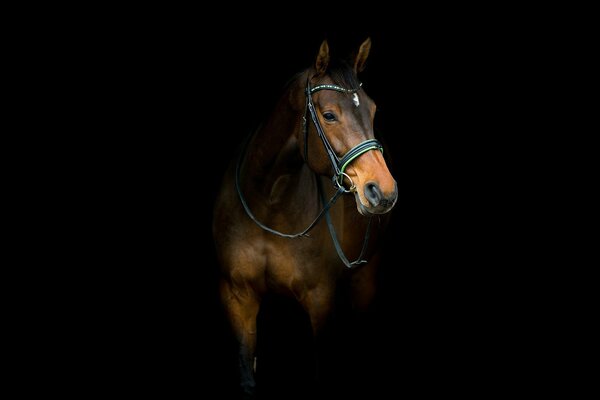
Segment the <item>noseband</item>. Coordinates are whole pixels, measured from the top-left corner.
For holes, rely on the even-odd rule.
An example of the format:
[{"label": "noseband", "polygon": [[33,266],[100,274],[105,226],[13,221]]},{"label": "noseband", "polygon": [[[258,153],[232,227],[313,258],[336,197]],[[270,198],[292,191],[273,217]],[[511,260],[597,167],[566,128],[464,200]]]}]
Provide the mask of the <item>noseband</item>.
[{"label": "noseband", "polygon": [[[309,113],[317,132],[317,133],[323,144],[333,169],[334,175],[332,179],[338,188],[342,188],[347,192],[351,192],[355,190],[355,186],[350,177],[344,172],[346,167],[354,160],[364,153],[371,150],[378,150],[383,151],[383,147],[379,141],[375,139],[370,139],[362,142],[352,148],[342,157],[338,157],[328,140],[318,119],[312,97],[313,94],[321,90],[331,90],[343,93],[353,94],[359,91],[362,84],[357,88],[351,89],[347,89],[336,85],[328,84],[319,85],[311,88],[309,79],[305,90],[306,98],[306,103],[305,114],[303,118],[303,125],[305,142],[304,149],[305,160],[308,164],[308,127],[306,114]],[[352,183],[349,189],[345,189],[343,185],[344,176]]]},{"label": "noseband", "polygon": [[[282,233],[265,225],[254,216],[243,196],[240,183],[240,170],[250,138],[249,136],[237,161],[235,179],[237,192],[243,207],[249,217],[262,229],[281,237],[290,238],[309,237],[308,233],[324,215],[337,253],[344,264],[351,269],[368,261],[362,258],[367,250],[372,218],[369,219],[362,248],[357,260],[350,262],[345,255],[338,240],[329,212],[330,208],[342,194],[354,192],[356,188],[351,178],[344,172],[346,167],[354,160],[366,152],[372,150],[379,150],[383,152],[383,148],[380,142],[374,138],[362,142],[352,148],[343,157],[338,157],[326,136],[317,116],[314,104],[312,100],[312,95],[321,90],[333,90],[338,92],[352,94],[358,92],[361,88],[347,89],[333,84],[322,84],[311,88],[309,79],[305,90],[306,98],[306,107],[303,119],[303,127],[305,140],[304,149],[305,160],[308,165],[308,127],[306,114],[310,114],[311,119],[323,144],[335,175],[331,178],[337,190],[328,202],[325,198],[320,179],[316,177],[319,195],[323,204],[323,208],[309,226],[301,232],[293,234]],[[343,186],[344,176],[351,182],[348,189]]]}]

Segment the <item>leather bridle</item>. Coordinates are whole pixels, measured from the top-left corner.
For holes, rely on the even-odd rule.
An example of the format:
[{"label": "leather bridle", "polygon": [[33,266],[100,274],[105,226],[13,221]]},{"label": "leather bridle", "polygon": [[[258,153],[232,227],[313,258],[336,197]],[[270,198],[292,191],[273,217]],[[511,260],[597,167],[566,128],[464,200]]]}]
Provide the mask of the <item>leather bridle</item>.
[{"label": "leather bridle", "polygon": [[[245,155],[249,139],[246,142],[237,161],[235,177],[236,188],[243,207],[249,217],[262,229],[281,237],[290,238],[309,237],[308,233],[324,215],[325,216],[330,234],[339,257],[348,268],[353,268],[368,261],[363,259],[367,248],[372,217],[369,220],[361,252],[357,260],[350,262],[345,255],[338,240],[329,212],[330,208],[342,194],[354,192],[356,188],[351,179],[344,171],[350,163],[361,155],[371,150],[383,150],[381,143],[375,139],[370,139],[362,142],[352,148],[343,157],[338,157],[326,136],[317,116],[315,107],[311,95],[321,90],[333,90],[338,92],[352,94],[361,90],[360,86],[357,88],[347,89],[337,85],[329,84],[324,84],[311,87],[309,78],[305,89],[306,99],[306,109],[303,117],[304,149],[305,161],[308,165],[308,132],[307,115],[308,113],[323,144],[333,169],[334,173],[332,180],[337,190],[330,200],[326,200],[319,176],[316,177],[319,195],[323,204],[323,208],[312,222],[301,232],[293,234],[282,233],[265,225],[254,216],[243,196],[240,183],[240,173],[242,161]],[[344,176],[350,181],[350,188],[344,188]]]},{"label": "leather bridle", "polygon": [[328,84],[322,84],[311,88],[310,79],[307,82],[305,93],[306,95],[306,103],[305,114],[303,118],[303,123],[305,143],[304,150],[305,160],[308,164],[308,127],[306,115],[309,113],[319,137],[322,141],[334,172],[333,181],[338,188],[343,187],[343,181],[345,176],[351,183],[350,189],[345,189],[346,192],[352,192],[355,188],[351,178],[344,172],[346,167],[355,159],[364,153],[371,150],[381,150],[382,152],[383,147],[379,141],[375,139],[370,139],[362,142],[352,148],[341,158],[337,156],[325,134],[317,116],[314,104],[312,100],[312,95],[321,90],[333,90],[339,92],[351,94],[358,92],[362,83],[358,88],[348,89],[336,85]]}]

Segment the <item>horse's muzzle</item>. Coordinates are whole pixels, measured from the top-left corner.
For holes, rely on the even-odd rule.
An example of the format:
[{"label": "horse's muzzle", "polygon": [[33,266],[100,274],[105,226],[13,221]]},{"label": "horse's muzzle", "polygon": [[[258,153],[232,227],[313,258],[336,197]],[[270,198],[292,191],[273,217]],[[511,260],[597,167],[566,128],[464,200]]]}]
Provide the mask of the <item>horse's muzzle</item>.
[{"label": "horse's muzzle", "polygon": [[369,182],[364,185],[364,196],[369,204],[365,205],[361,202],[357,192],[355,194],[358,210],[361,214],[367,216],[375,214],[384,214],[390,211],[394,206],[397,200],[398,195],[397,182],[394,183],[394,190],[388,193],[384,193],[376,182]]}]

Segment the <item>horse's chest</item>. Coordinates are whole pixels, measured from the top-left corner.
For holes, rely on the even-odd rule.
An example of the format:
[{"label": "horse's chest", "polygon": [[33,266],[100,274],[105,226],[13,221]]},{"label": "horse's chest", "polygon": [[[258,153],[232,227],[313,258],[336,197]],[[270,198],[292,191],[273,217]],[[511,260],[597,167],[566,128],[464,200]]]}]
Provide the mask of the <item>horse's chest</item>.
[{"label": "horse's chest", "polygon": [[284,240],[277,240],[273,243],[265,247],[266,255],[265,253],[267,278],[271,285],[284,286],[290,288],[299,284],[310,286],[317,282],[322,281],[324,276],[331,275],[332,268],[337,268],[338,263],[335,253],[330,250],[328,246],[320,243],[311,243],[311,239],[316,242],[316,238],[302,238],[298,239]]}]

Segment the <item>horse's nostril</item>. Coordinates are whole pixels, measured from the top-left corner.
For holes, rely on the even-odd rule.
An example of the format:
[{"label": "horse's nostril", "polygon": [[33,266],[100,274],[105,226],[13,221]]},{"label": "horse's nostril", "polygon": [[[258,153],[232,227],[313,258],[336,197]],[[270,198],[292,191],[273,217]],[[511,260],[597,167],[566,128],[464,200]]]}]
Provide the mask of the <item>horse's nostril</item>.
[{"label": "horse's nostril", "polygon": [[365,185],[365,196],[371,205],[375,207],[375,206],[379,205],[382,199],[382,193],[380,189],[376,183],[370,182]]}]

